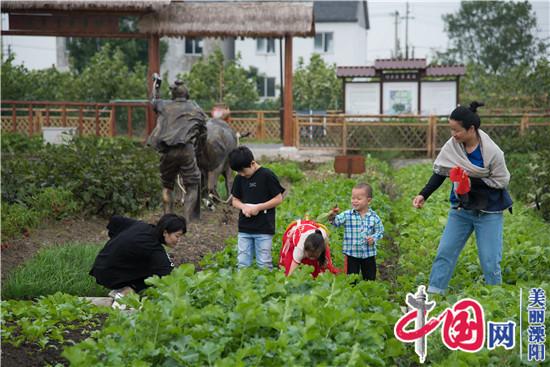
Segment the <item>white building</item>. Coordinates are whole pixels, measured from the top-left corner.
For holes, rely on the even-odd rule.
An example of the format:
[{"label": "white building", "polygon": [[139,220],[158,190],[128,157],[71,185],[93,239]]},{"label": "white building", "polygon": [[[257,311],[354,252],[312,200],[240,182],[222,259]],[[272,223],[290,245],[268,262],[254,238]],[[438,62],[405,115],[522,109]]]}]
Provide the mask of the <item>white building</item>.
[{"label": "white building", "polygon": [[[369,28],[367,1],[315,1],[314,6],[314,14],[316,34],[315,38],[293,38],[293,68],[297,67],[299,58],[302,58],[307,65],[312,54],[317,53],[321,55],[325,62],[338,65],[365,65],[367,60],[367,32]],[[264,76],[264,79],[259,81],[259,96],[266,98],[278,96],[281,77],[281,39],[259,39],[245,38],[235,40],[235,53],[241,55],[241,65],[247,69],[251,67],[257,68],[260,75]],[[282,46],[284,50],[284,41]]]},{"label": "white building", "polygon": [[203,57],[207,58],[216,48],[220,48],[226,59],[232,59],[235,57],[234,50],[234,38],[204,38],[196,37],[194,38],[186,37],[182,39],[178,38],[163,37],[162,40],[168,43],[168,48],[160,69],[161,75],[168,74],[168,82],[172,83],[179,75],[190,71],[192,66]]}]

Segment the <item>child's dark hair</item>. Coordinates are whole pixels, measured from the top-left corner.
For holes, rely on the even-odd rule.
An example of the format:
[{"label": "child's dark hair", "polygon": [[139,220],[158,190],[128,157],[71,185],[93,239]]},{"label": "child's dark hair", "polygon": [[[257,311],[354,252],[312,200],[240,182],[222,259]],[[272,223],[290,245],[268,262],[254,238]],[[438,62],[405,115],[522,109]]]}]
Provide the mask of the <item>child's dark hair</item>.
[{"label": "child's dark hair", "polygon": [[469,109],[463,106],[459,106],[453,110],[449,118],[457,121],[461,124],[464,129],[468,130],[473,125],[476,131],[479,129],[481,123],[480,118],[477,113],[477,108],[485,105],[483,104],[485,103],[474,101],[470,103]]},{"label": "child's dark hair", "polygon": [[159,239],[161,243],[165,243],[164,238],[164,231],[167,231],[169,233],[173,233],[181,230],[184,233],[186,233],[186,222],[185,218],[176,214],[166,214],[161,217],[156,226],[157,234]]},{"label": "child's dark hair", "polygon": [[229,154],[229,162],[231,169],[238,172],[245,168],[249,168],[254,160],[254,157],[252,152],[248,147],[244,146],[239,146],[231,151]]},{"label": "child's dark hair", "polygon": [[367,198],[372,198],[373,196],[373,192],[372,188],[369,184],[365,183],[359,183],[353,187],[355,188],[353,189],[361,189],[365,191]]},{"label": "child's dark hair", "polygon": [[321,231],[318,228],[314,233],[310,234],[306,239],[304,243],[304,251],[309,254],[319,254],[317,259],[321,267],[325,267],[327,262],[326,257],[326,246],[324,238]]}]

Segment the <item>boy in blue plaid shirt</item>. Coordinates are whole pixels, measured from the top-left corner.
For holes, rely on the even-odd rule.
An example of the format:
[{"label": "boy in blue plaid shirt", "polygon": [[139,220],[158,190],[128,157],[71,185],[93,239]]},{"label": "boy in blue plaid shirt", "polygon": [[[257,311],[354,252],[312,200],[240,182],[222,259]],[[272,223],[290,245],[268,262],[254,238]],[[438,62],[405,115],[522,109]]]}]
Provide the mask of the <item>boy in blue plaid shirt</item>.
[{"label": "boy in blue plaid shirt", "polygon": [[383,237],[384,231],[383,225],[379,217],[369,206],[372,199],[372,190],[371,186],[365,183],[359,183],[352,189],[351,202],[353,209],[338,214],[339,208],[334,208],[328,218],[334,226],[338,227],[343,225],[344,229],[343,252],[346,258],[346,262],[347,274],[357,274],[361,273],[364,280],[375,280],[376,276],[376,244]]}]

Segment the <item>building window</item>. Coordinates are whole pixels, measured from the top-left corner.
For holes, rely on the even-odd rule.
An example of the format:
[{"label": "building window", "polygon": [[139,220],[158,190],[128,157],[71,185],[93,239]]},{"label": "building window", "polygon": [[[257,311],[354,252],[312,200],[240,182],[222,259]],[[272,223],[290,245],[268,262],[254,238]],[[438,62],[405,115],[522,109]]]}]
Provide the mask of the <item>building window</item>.
[{"label": "building window", "polygon": [[185,43],[185,54],[188,54],[201,55],[203,51],[203,42],[202,38],[187,38],[186,36]]},{"label": "building window", "polygon": [[324,53],[328,53],[333,52],[333,33],[331,32],[325,32],[321,33],[316,33],[314,41],[314,48],[315,52]]},{"label": "building window", "polygon": [[257,41],[257,53],[264,54],[275,54],[275,39],[271,38],[258,38]]},{"label": "building window", "polygon": [[266,77],[258,76],[257,81],[258,95],[262,98],[275,97],[275,78],[273,77]]}]

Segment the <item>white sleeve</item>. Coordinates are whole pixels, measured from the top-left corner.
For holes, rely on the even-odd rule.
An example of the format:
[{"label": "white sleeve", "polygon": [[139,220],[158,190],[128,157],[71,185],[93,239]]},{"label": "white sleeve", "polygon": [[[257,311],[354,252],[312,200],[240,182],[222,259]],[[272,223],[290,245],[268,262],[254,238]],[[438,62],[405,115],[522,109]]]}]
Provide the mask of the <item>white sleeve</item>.
[{"label": "white sleeve", "polygon": [[293,255],[293,260],[297,263],[301,263],[304,257],[304,251],[303,242],[300,247],[300,245],[299,245],[294,248]]}]

